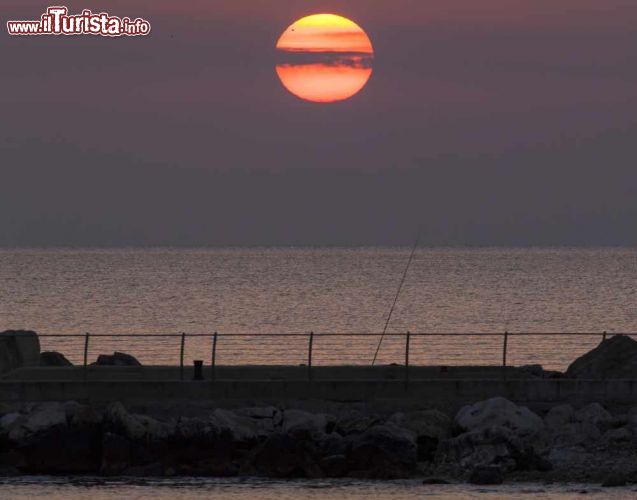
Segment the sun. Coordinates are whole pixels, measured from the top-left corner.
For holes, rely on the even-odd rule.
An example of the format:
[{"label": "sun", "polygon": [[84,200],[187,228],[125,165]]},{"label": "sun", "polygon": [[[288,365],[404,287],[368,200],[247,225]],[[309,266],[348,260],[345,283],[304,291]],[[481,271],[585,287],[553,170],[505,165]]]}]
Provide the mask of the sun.
[{"label": "sun", "polygon": [[323,103],[337,102],[351,98],[363,89],[371,77],[374,51],[370,38],[359,25],[347,18],[333,14],[315,14],[299,19],[286,29],[277,41],[276,48],[279,54],[279,61],[276,67],[277,73],[284,87],[290,92],[300,98],[309,101]]}]

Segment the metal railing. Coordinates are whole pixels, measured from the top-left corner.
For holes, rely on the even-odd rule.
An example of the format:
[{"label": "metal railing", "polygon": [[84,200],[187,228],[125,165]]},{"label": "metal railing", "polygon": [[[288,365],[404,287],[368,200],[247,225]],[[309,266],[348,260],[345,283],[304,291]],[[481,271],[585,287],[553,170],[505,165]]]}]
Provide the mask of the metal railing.
[{"label": "metal railing", "polygon": [[[308,379],[312,380],[312,368],[316,366],[370,366],[375,348],[383,333],[221,333],[201,334],[184,332],[163,334],[101,334],[97,333],[73,334],[39,334],[43,344],[58,351],[63,339],[83,339],[82,367],[84,380],[88,380],[90,350],[93,345],[107,339],[118,342],[127,341],[121,350],[138,355],[133,349],[140,339],[145,343],[153,340],[153,349],[145,349],[145,353],[152,355],[155,361],[162,358],[164,350],[155,345],[161,340],[177,340],[179,348],[179,379],[184,380],[186,350],[192,345],[197,359],[210,359],[210,378],[215,380],[215,369],[219,366],[253,365],[258,366],[307,366]],[[385,334],[380,357],[381,364],[405,366],[405,379],[409,380],[409,367],[425,366],[452,365],[456,363],[437,362],[443,355],[451,353],[464,365],[484,365],[485,356],[497,359],[496,354],[500,351],[502,361],[485,363],[490,366],[500,366],[505,369],[509,365],[512,341],[537,337],[550,338],[578,338],[583,337],[604,340],[610,335],[605,332],[550,332],[534,333],[528,332],[466,333],[406,332]],[[472,354],[472,346],[463,341],[470,338],[491,339],[491,344],[482,351],[478,362],[466,363],[467,356]],[[451,342],[460,339],[464,344],[454,348]],[[225,360],[219,361],[220,351],[225,351]],[[569,351],[568,360],[575,360],[575,354]],[[637,333],[621,333],[630,336],[637,336]],[[425,362],[427,353],[432,360]],[[49,345],[51,340],[55,340],[55,345]],[[326,344],[322,350],[316,348]],[[537,364],[543,364],[540,358]]]}]

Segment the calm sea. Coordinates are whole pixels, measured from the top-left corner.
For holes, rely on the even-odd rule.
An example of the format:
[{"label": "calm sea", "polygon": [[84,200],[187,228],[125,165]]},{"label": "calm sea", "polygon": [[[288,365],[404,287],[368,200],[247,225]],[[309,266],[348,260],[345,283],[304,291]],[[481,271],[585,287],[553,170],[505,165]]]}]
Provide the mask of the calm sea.
[{"label": "calm sea", "polygon": [[[307,358],[307,336],[280,339],[263,335],[267,333],[381,332],[410,252],[405,248],[319,249],[276,248],[232,249],[0,250],[0,329],[25,328],[48,334],[205,333],[220,332],[217,362],[303,363]],[[563,368],[575,357],[599,343],[602,332],[637,332],[637,249],[615,248],[611,249],[421,249],[416,254],[387,331],[392,332],[589,332],[601,334],[594,337],[515,337],[508,339],[510,363],[540,363],[553,368]],[[502,356],[502,337],[427,337],[411,337],[412,363],[499,363]],[[90,341],[90,357],[117,349],[135,354],[144,363],[177,363],[180,338],[156,338],[112,339],[93,337]],[[378,339],[367,337],[318,337],[314,341],[314,363],[370,363]],[[84,339],[46,339],[42,339],[44,349],[60,350],[76,362],[81,360]],[[380,362],[402,362],[405,338],[388,336],[381,349]],[[211,337],[187,339],[186,359],[210,359]],[[256,333],[262,337],[223,337],[228,333]]]},{"label": "calm sea", "polygon": [[521,499],[571,500],[583,498],[594,498],[620,500],[636,498],[637,490],[629,487],[608,489],[587,485],[516,485],[492,487],[481,487],[465,485],[426,486],[417,481],[368,482],[351,480],[271,481],[250,479],[242,480],[209,480],[205,479],[153,480],[132,482],[125,480],[97,480],[73,478],[32,478],[28,479],[10,479],[0,482],[0,497],[5,498],[26,498],[45,497],[50,500],[69,500],[89,499],[96,500],[153,498],[158,499],[191,499],[216,498],[246,500],[257,498],[261,500],[296,500],[300,498],[318,500],[331,500],[336,499],[353,500],[374,498],[379,500],[418,499],[424,498],[441,499],[456,499],[507,500],[512,498]]}]

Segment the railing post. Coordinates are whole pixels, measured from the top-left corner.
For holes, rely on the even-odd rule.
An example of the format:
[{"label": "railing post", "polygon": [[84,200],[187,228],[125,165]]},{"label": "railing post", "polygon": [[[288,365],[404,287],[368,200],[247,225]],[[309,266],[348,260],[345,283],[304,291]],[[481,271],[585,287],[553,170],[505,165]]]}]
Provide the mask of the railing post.
[{"label": "railing post", "polygon": [[184,379],[184,359],[185,337],[185,333],[181,333],[181,339],[180,360],[180,380],[183,381]]},{"label": "railing post", "polygon": [[83,377],[85,383],[87,381],[88,371],[88,351],[90,334],[86,331],[85,336],[84,350],[83,363]]},{"label": "railing post", "polygon": [[507,371],[507,357],[508,335],[508,331],[505,331],[504,335],[503,346],[503,360],[502,364],[503,368],[503,374],[505,379],[506,379]]},{"label": "railing post", "polygon": [[405,356],[405,382],[407,386],[409,382],[409,367],[410,345],[410,332],[408,331],[406,335]]},{"label": "railing post", "polygon": [[215,331],[213,337],[212,353],[211,362],[211,380],[215,381],[216,377],[216,353],[218,336],[218,332]]},{"label": "railing post", "polygon": [[607,332],[605,331],[603,332],[602,341],[606,341],[607,337]]},{"label": "railing post", "polygon": [[313,344],[314,332],[310,332],[309,336],[308,357],[308,380],[311,381],[312,379],[312,362],[313,348]]}]

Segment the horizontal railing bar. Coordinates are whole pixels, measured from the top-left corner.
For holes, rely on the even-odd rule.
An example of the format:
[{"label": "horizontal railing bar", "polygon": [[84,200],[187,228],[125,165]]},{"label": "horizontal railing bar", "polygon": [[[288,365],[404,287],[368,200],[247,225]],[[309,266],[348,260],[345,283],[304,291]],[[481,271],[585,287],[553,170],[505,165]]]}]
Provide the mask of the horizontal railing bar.
[{"label": "horizontal railing bar", "polygon": [[[472,336],[501,337],[504,332],[422,332],[412,332],[410,336],[430,337],[435,336]],[[308,337],[310,333],[218,333],[218,337],[252,338],[275,337]],[[604,332],[508,332],[508,336],[602,336]],[[115,338],[181,338],[182,334],[98,334],[90,333],[90,337]],[[315,332],[314,337],[378,337],[384,335],[380,333],[323,333]],[[48,338],[84,338],[86,334],[38,334],[39,337]],[[213,334],[185,334],[186,337],[205,338],[212,338]],[[637,336],[637,333],[621,332],[607,332],[608,336],[618,335]],[[385,337],[405,337],[407,333],[385,333]]]}]

